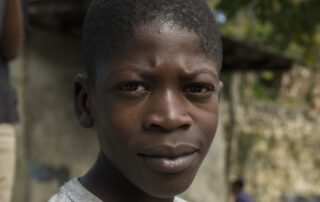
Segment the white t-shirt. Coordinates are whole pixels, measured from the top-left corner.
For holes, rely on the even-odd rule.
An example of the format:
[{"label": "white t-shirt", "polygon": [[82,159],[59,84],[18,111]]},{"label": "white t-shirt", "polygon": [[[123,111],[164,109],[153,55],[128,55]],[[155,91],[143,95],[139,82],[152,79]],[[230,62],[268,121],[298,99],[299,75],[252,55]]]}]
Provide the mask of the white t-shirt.
[{"label": "white t-shirt", "polygon": [[[51,197],[48,202],[102,202],[100,199],[95,196],[84,187],[83,187],[76,177],[68,182],[60,188],[58,193]],[[174,202],[186,202],[186,201],[178,197],[175,197]]]}]

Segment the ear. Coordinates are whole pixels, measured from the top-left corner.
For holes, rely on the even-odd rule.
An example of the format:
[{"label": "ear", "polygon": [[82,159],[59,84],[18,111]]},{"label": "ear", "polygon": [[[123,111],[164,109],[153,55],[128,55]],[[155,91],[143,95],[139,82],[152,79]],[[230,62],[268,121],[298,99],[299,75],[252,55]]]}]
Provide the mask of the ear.
[{"label": "ear", "polygon": [[80,74],[79,74],[75,76],[74,81],[74,89],[73,87],[74,95],[74,105],[75,113],[81,125],[85,128],[90,128],[94,126],[93,116],[92,111],[90,100],[89,87],[89,82],[87,77]]},{"label": "ear", "polygon": [[223,82],[219,80],[218,87],[218,101],[220,102],[222,92],[223,86]]}]

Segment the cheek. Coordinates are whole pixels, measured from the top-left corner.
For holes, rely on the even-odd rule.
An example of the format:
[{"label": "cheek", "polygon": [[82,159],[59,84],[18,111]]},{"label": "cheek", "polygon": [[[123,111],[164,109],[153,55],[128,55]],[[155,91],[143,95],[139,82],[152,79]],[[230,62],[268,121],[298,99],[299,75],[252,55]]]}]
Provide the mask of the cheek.
[{"label": "cheek", "polygon": [[99,106],[106,106],[96,111],[97,119],[96,128],[97,126],[98,134],[100,139],[104,144],[113,145],[118,148],[120,143],[122,146],[134,144],[136,137],[141,127],[140,122],[140,115],[138,107],[133,107],[117,102],[113,102],[110,99],[109,102],[100,103]]},{"label": "cheek", "polygon": [[197,110],[197,117],[198,117],[196,125],[203,135],[202,142],[202,146],[205,152],[208,150],[212,142],[216,132],[218,124],[218,119],[219,115],[218,110],[218,105],[217,103],[213,103],[204,109],[200,110]]}]

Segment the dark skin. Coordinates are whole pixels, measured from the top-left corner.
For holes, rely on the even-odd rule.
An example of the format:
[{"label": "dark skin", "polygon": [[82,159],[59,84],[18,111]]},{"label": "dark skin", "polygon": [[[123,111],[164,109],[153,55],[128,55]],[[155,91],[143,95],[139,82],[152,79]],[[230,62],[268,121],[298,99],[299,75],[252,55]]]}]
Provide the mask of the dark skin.
[{"label": "dark skin", "polygon": [[175,28],[174,24],[154,22],[135,28],[135,36],[130,38],[126,44],[126,48],[119,54],[108,61],[102,61],[94,81],[90,83],[87,77],[78,74],[75,79],[75,102],[76,114],[82,126],[89,128],[94,126],[98,135],[101,151],[97,161],[88,173],[79,179],[81,184],[103,201],[172,202],[175,195],[180,194],[188,188],[193,180],[203,159],[207,153],[215,134],[218,120],[218,105],[222,87],[216,63],[206,56],[201,47],[197,35],[184,29]]},{"label": "dark skin", "polygon": [[2,33],[0,41],[0,52],[1,56],[5,61],[9,61],[15,58],[19,54],[23,47],[24,35],[23,18],[21,2],[20,0],[7,0],[6,3],[6,8],[4,9],[3,24]]},{"label": "dark skin", "polygon": [[231,189],[233,194],[236,195],[243,190],[242,189],[242,188],[238,186],[233,184]]}]

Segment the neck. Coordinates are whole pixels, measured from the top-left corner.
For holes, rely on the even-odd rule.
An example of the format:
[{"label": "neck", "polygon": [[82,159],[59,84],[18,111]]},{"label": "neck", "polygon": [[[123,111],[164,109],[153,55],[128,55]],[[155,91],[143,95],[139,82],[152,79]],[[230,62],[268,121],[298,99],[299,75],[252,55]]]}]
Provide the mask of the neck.
[{"label": "neck", "polygon": [[237,195],[242,192],[241,188],[240,190],[238,190],[234,193]]},{"label": "neck", "polygon": [[101,151],[97,160],[93,167],[82,177],[79,180],[81,184],[98,198],[105,202],[110,202],[115,201],[124,202],[128,201],[137,202],[173,202],[173,198],[167,198],[163,199],[154,197],[149,195],[138,188],[129,181],[122,173],[117,170],[105,156]]}]

